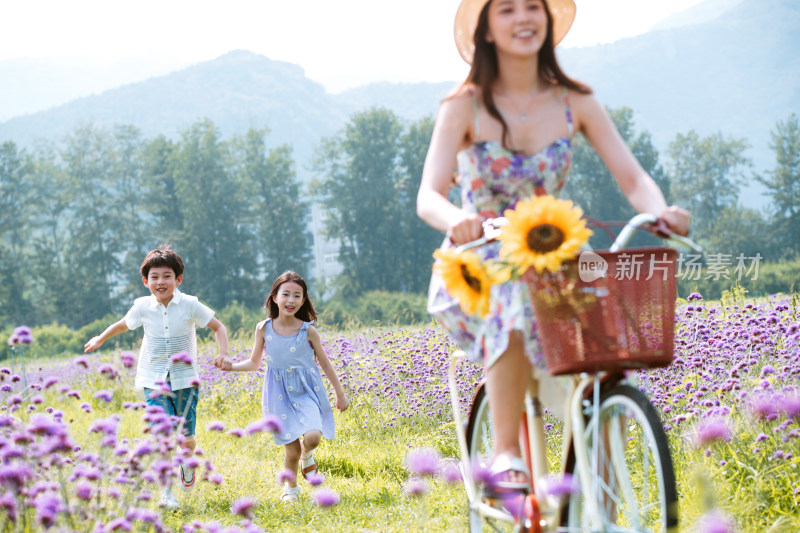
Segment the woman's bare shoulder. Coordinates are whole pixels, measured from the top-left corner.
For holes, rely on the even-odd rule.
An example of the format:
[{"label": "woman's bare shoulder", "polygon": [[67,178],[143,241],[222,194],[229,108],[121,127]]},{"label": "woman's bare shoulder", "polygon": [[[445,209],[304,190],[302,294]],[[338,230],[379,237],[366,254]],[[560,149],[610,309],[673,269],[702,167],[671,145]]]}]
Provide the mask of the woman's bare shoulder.
[{"label": "woman's bare shoulder", "polygon": [[268,318],[260,322],[256,325],[256,330],[260,332],[263,332],[265,329],[267,323],[270,319]]},{"label": "woman's bare shoulder", "polygon": [[476,100],[479,94],[479,88],[472,84],[462,83],[452,89],[441,103],[442,108],[455,109],[459,110],[472,107],[472,102]]}]

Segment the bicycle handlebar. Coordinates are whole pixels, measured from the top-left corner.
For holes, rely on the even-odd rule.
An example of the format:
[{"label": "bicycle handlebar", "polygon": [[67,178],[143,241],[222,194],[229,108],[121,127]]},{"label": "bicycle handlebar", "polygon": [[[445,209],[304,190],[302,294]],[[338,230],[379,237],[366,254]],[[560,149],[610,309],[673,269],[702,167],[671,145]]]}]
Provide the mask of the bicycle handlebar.
[{"label": "bicycle handlebar", "polygon": [[703,254],[703,249],[699,245],[687,237],[676,234],[669,229],[665,222],[654,215],[647,213],[640,213],[631,218],[621,231],[608,250],[611,252],[617,252],[624,248],[637,230],[646,226],[650,226],[649,230],[655,235],[682,245],[698,253]]},{"label": "bicycle handlebar", "polygon": [[[617,252],[625,248],[636,231],[643,228],[660,237],[674,242],[701,254],[704,250],[699,245],[687,237],[681,236],[671,231],[663,220],[649,213],[640,213],[631,218],[623,228],[610,247],[609,252]],[[484,236],[476,240],[458,246],[455,251],[460,252],[483,245],[496,240],[501,232],[501,228],[509,223],[505,217],[498,217],[483,221]]]}]

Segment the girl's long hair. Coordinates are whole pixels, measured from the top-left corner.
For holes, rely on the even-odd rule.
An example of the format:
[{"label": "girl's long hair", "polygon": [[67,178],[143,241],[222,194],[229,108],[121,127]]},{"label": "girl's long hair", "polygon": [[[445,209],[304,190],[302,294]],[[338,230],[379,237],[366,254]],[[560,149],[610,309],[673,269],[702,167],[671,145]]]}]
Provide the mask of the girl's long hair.
[{"label": "girl's long hair", "polygon": [[[474,52],[470,70],[466,79],[462,86],[472,84],[480,88],[483,103],[490,115],[501,123],[503,132],[502,143],[507,149],[508,126],[497,108],[492,95],[492,87],[499,75],[498,61],[494,44],[487,41],[486,36],[488,32],[488,11],[491,1],[486,3],[480,14],[473,38],[474,44]],[[541,79],[555,85],[560,85],[584,94],[588,94],[592,92],[589,87],[567,76],[560,67],[556,58],[553,40],[553,19],[547,3],[543,0],[547,18],[547,33],[546,38],[539,52],[538,65],[538,74]]]},{"label": "girl's long hair", "polygon": [[317,313],[312,302],[309,297],[307,286],[303,278],[298,274],[292,271],[286,271],[277,278],[273,284],[271,290],[264,303],[264,307],[270,318],[274,319],[279,316],[279,309],[277,304],[275,298],[282,284],[289,282],[294,282],[301,286],[303,291],[303,303],[300,308],[295,314],[297,318],[305,322],[317,321]]}]

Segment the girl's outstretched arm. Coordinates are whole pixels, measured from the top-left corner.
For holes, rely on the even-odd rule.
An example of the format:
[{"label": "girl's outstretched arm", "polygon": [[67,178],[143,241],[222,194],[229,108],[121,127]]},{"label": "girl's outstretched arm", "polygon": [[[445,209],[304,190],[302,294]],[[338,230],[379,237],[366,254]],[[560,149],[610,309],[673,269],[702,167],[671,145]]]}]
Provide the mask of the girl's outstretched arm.
[{"label": "girl's outstretched arm", "polygon": [[340,383],[337,375],[322,346],[320,336],[317,330],[313,326],[309,326],[308,331],[308,338],[310,343],[322,369],[328,379],[334,388],[336,395],[336,407],[341,411],[345,411],[349,405],[349,401],[346,397],[345,393]]},{"label": "girl's outstretched arm", "polygon": [[253,371],[259,368],[262,360],[264,348],[264,336],[266,321],[259,322],[255,329],[253,346],[250,358],[232,364],[228,370],[235,371]]}]

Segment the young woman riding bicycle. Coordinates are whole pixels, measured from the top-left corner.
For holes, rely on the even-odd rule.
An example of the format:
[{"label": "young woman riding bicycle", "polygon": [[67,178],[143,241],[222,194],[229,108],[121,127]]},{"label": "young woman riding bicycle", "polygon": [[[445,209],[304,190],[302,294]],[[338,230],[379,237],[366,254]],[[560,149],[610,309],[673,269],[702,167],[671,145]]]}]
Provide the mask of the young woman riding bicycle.
[{"label": "young woman riding bicycle", "polygon": [[[689,234],[689,213],[676,206],[668,206],[657,185],[638,163],[589,87],[566,76],[558,65],[554,48],[566,34],[575,16],[574,0],[462,0],[456,14],[455,39],[460,55],[471,66],[467,78],[441,104],[422,175],[417,204],[420,218],[447,234],[443,249],[478,239],[483,233],[482,221],[499,216],[525,198],[558,192],[565,182],[570,165],[572,136],[580,131],[604,161],[631,205],[639,212],[654,214],[679,236]],[[528,289],[522,281],[511,281],[492,287],[489,315],[482,317],[464,314],[457,300],[447,293],[439,276],[434,274],[431,284],[428,309],[472,359],[483,362],[487,371],[487,387],[495,438],[492,470],[502,489],[525,490],[529,485],[529,471],[520,459],[519,428],[524,395],[532,373],[544,368]],[[455,166],[458,170],[462,206],[457,206],[447,199]],[[475,250],[484,259],[498,256],[499,242]]]}]

